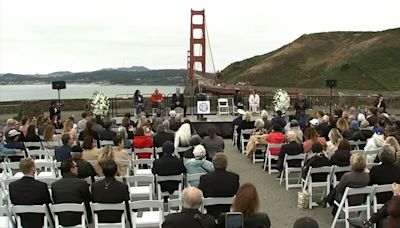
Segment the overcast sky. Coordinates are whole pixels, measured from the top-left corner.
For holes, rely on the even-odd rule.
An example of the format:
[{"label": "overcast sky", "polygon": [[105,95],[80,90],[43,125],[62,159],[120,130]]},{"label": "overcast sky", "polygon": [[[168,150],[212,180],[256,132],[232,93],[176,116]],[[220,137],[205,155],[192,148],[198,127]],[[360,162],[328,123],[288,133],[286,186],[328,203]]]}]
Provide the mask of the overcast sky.
[{"label": "overcast sky", "polygon": [[[252,0],[243,1],[221,0],[71,0],[0,0],[0,73],[48,73],[56,71],[70,71],[75,72],[96,70],[101,68],[137,66],[141,65],[153,69],[176,68],[186,68],[187,54],[189,43],[190,9],[205,9],[210,42],[216,70],[221,70],[233,62],[272,51],[294,40],[303,34],[333,31],[378,31],[400,27],[400,0],[333,0],[329,1],[313,0]],[[208,54],[207,63],[207,71],[214,71]]]}]

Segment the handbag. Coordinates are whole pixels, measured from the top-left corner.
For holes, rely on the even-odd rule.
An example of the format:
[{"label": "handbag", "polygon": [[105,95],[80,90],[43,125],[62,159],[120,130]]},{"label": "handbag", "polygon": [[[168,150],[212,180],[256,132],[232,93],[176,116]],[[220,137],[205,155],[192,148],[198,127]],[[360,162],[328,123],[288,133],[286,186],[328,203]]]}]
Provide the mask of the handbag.
[{"label": "handbag", "polygon": [[310,192],[309,194],[308,190],[303,190],[298,192],[297,207],[299,209],[308,209],[309,207],[309,202]]}]

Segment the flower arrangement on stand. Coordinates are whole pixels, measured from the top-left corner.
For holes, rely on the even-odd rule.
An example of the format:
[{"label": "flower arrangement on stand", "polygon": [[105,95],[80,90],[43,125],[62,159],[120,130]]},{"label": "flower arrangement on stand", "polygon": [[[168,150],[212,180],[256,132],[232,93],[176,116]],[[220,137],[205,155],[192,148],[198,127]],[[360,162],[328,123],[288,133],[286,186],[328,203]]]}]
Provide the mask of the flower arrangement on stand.
[{"label": "flower arrangement on stand", "polygon": [[290,106],[290,97],[286,90],[280,89],[276,89],[275,92],[273,99],[273,102],[275,110],[276,111],[280,110],[284,114],[287,112]]},{"label": "flower arrangement on stand", "polygon": [[96,91],[93,95],[92,101],[90,105],[92,109],[93,114],[95,115],[99,115],[103,117],[108,116],[109,113],[110,103],[109,97],[104,94],[104,93]]}]

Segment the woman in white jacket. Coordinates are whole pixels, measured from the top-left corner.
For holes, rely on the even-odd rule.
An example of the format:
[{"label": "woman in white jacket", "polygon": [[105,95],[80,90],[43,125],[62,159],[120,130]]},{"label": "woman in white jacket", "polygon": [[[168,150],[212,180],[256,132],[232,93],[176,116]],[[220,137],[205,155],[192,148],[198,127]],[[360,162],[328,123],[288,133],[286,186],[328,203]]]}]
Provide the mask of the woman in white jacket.
[{"label": "woman in white jacket", "polygon": [[[367,140],[367,143],[365,147],[364,146],[364,151],[370,151],[379,150],[383,145],[385,141],[383,128],[378,127],[378,128],[375,129],[375,132],[370,139]],[[375,155],[368,155],[367,158],[367,163],[373,163],[376,157],[376,153]]]}]

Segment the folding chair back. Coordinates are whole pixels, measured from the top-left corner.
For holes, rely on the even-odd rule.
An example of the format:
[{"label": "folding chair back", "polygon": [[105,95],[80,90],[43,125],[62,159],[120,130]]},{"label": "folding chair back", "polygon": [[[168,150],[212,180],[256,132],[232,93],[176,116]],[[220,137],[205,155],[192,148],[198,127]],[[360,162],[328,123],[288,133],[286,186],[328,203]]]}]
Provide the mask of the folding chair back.
[{"label": "folding chair back", "polygon": [[134,152],[133,150],[134,154],[133,159],[136,159],[134,160],[138,159],[138,155],[141,154],[151,154],[150,159],[153,159],[153,147],[149,148],[134,148]]},{"label": "folding chair back", "polygon": [[132,201],[136,198],[147,198],[150,200],[154,199],[153,198],[154,186],[154,176],[152,175],[136,175],[134,176],[130,176],[126,177],[126,181],[129,188],[130,197]]},{"label": "folding chair back", "polygon": [[[333,166],[325,166],[321,167],[315,168],[311,167],[310,166],[305,180],[301,180],[303,181],[303,190],[307,189],[310,195],[309,198],[309,209],[312,209],[312,207],[317,205],[317,203],[313,201],[313,195],[318,195],[314,193],[313,192],[313,188],[316,187],[324,187],[325,189],[322,193],[321,195],[325,195],[329,194],[330,190],[331,179],[331,175],[333,168]],[[314,174],[319,174],[326,175],[326,177],[325,181],[316,182],[312,180],[312,175]]]},{"label": "folding chair back", "polygon": [[206,206],[223,205],[232,205],[235,199],[235,196],[231,196],[233,197],[208,197],[203,199],[203,203],[201,209],[204,214],[205,212],[205,208]]},{"label": "folding chair back", "polygon": [[163,152],[162,147],[154,147],[154,155],[155,159],[158,159],[162,156]]},{"label": "folding chair back", "polygon": [[101,147],[104,147],[108,145],[113,146],[114,146],[114,142],[111,140],[100,140],[99,142]]},{"label": "folding chair back", "polygon": [[[187,174],[186,177],[186,186],[188,187],[190,186],[197,187],[197,186],[200,180],[200,177],[206,173],[197,173],[195,174]],[[197,184],[195,184],[196,182]]]},{"label": "folding chair back", "polygon": [[86,226],[86,222],[87,214],[86,209],[84,205],[84,203],[79,204],[71,203],[62,203],[60,204],[50,204],[49,207],[54,219],[55,225],[55,227],[62,227],[59,220],[58,213],[63,212],[78,212],[82,213],[81,218],[81,224],[78,226],[73,226],[76,227],[80,227],[85,228]]},{"label": "folding chair back", "polygon": [[182,206],[183,204],[182,199],[168,199],[168,213],[171,213],[178,212],[182,210]]},{"label": "folding chair back", "polygon": [[383,204],[378,202],[378,198],[381,194],[381,193],[385,194],[389,194],[393,195],[392,188],[392,184],[387,184],[385,185],[375,185],[375,190],[373,196],[373,212],[376,213],[383,205]]},{"label": "folding chair back", "polygon": [[[305,153],[300,153],[302,154],[295,155],[291,155],[285,154],[285,155],[283,163],[283,172],[281,175],[280,184],[282,183],[283,179],[284,177],[285,179],[285,184],[286,190],[289,190],[289,188],[294,187],[302,187],[301,178],[302,166],[303,168],[305,157]],[[289,166],[289,161],[300,161],[301,164],[300,167],[293,167]],[[290,178],[290,173],[294,173],[292,172],[298,172],[299,176],[295,178]],[[297,183],[293,184],[290,183],[290,179],[293,179],[297,181]]]},{"label": "folding chair back", "polygon": [[242,154],[245,154],[246,152],[246,146],[249,141],[249,139],[253,131],[253,129],[242,129],[241,131],[240,140],[241,144]]},{"label": "folding chair back", "polygon": [[[165,196],[177,195],[178,198],[181,198],[182,189],[183,185],[183,174],[179,174],[181,175],[171,175],[165,176],[155,175],[157,187],[157,195],[159,200],[162,200],[164,195]],[[173,182],[171,181],[178,182],[179,182],[178,187],[177,191],[176,189],[171,195],[169,192],[162,192],[160,183],[161,184],[163,182]]]},{"label": "folding chair back", "polygon": [[271,149],[275,148],[279,148],[280,149],[282,147],[283,143],[277,143],[279,144],[272,143],[268,143],[267,146],[266,155],[264,161],[264,171],[268,168],[268,173],[270,174],[273,172],[278,172],[278,170],[271,168],[276,168],[277,166],[276,164],[272,164],[272,160],[273,160],[277,161],[279,157],[277,156],[279,155],[272,155],[271,153]]},{"label": "folding chair back", "polygon": [[[124,201],[120,203],[107,204],[101,203],[90,203],[90,204],[92,211],[92,215],[94,215],[94,224],[95,228],[104,227],[119,227],[123,228],[126,227],[126,206]],[[102,211],[121,211],[121,218],[119,222],[113,223],[100,223],[99,220],[99,215],[98,213]]]},{"label": "folding chair back", "polygon": [[[132,162],[133,174],[136,175],[153,175],[151,171],[151,167],[153,166],[154,159],[134,159]],[[145,169],[140,167],[146,165],[148,167]]]},{"label": "folding chair back", "polygon": [[341,178],[344,173],[352,171],[351,170],[351,166],[339,166],[335,165],[333,168],[333,171],[331,175],[334,188],[337,184],[338,184]]},{"label": "folding chair back", "polygon": [[40,141],[38,142],[23,142],[23,143],[26,149],[27,148],[34,148],[43,149],[42,143]]},{"label": "folding chair back", "polygon": [[218,106],[218,115],[229,115],[229,103],[227,98],[220,98],[217,100]]},{"label": "folding chair back", "polygon": [[22,227],[21,218],[18,214],[31,213],[43,214],[43,223],[45,228],[49,227],[48,226],[47,217],[48,216],[47,212],[46,205],[11,205],[11,206],[12,215],[13,213],[16,217],[17,227]]},{"label": "folding chair back", "polygon": [[[140,200],[142,201],[138,201],[130,202],[129,205],[131,215],[132,225],[133,228],[140,227],[157,227],[161,228],[161,227],[163,220],[164,215],[163,210],[163,203],[162,201],[154,200]],[[142,212],[142,217],[138,217],[138,211]],[[150,210],[148,211],[142,211],[140,210],[145,209]],[[155,211],[153,210],[156,209]]]}]

